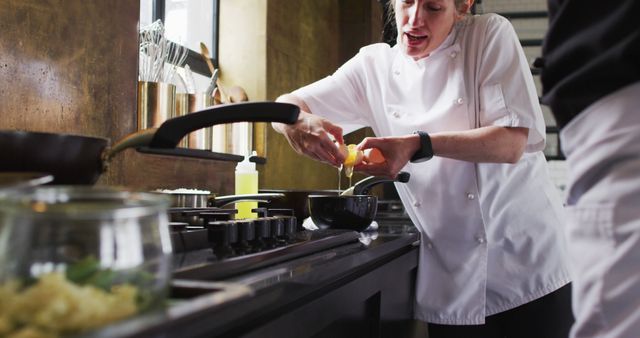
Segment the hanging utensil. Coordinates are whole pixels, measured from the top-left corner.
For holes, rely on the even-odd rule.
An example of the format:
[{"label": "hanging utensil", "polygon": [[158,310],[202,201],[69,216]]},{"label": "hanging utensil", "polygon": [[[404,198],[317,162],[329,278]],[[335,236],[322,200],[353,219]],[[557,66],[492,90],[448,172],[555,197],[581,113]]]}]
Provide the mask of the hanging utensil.
[{"label": "hanging utensil", "polygon": [[213,92],[217,85],[216,85],[218,77],[218,69],[216,69],[213,71],[213,75],[212,75],[210,80],[209,85],[206,90],[205,93],[207,96],[212,96]]},{"label": "hanging utensil", "polygon": [[[200,43],[201,55],[207,64],[207,65],[209,69],[213,76],[215,69],[215,68],[211,60],[209,51],[206,45],[202,42]],[[218,77],[217,79],[216,77],[216,85],[220,92],[221,98],[223,103],[230,103],[229,97],[227,95],[225,90],[221,84]]]},{"label": "hanging utensil", "polygon": [[229,88],[228,92],[231,102],[235,103],[240,102],[244,102],[249,101],[248,97],[245,91],[242,87],[238,86],[233,86]]},{"label": "hanging utensil", "polygon": [[212,74],[214,73],[215,68],[210,58],[210,54],[208,49],[206,45],[202,42],[200,42],[201,55],[205,61],[209,69]]}]

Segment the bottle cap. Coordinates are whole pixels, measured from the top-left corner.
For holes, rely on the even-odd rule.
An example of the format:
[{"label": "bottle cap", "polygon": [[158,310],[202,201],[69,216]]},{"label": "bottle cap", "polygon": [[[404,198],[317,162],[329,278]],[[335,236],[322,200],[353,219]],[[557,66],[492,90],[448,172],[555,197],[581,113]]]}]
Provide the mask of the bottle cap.
[{"label": "bottle cap", "polygon": [[[247,155],[246,155],[243,160],[244,161],[239,162],[235,168],[236,172],[247,173],[255,172],[256,170],[256,164],[253,162],[249,161],[250,157],[250,155]],[[257,156],[257,152],[254,150],[251,156]]]}]

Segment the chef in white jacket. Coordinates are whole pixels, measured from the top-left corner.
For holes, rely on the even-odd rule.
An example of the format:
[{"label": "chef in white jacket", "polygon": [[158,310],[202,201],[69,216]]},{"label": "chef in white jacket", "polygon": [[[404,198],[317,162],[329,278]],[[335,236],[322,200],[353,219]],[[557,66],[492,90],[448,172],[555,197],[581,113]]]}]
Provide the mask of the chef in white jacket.
[{"label": "chef in white jacket", "polygon": [[506,19],[494,14],[475,16],[466,15],[473,0],[396,0],[391,3],[398,31],[397,45],[377,44],[367,46],[330,76],[281,97],[277,101],[297,104],[302,111],[295,125],[273,124],[274,128],[285,136],[295,150],[312,158],[338,166],[344,159],[331,140],[343,141],[341,124],[370,126],[378,137],[365,139],[357,146],[361,149],[379,148],[387,160],[384,164],[361,164],[355,168],[371,175],[395,176],[401,169],[411,173],[410,184],[396,186],[409,215],[421,233],[420,261],[417,280],[415,317],[428,323],[430,338],[455,337],[483,338],[488,337],[546,338],[567,337],[573,319],[570,306],[569,276],[565,262],[565,245],[562,232],[565,220],[558,192],[549,179],[542,151],[545,143],[545,126],[529,68],[512,26]]}]

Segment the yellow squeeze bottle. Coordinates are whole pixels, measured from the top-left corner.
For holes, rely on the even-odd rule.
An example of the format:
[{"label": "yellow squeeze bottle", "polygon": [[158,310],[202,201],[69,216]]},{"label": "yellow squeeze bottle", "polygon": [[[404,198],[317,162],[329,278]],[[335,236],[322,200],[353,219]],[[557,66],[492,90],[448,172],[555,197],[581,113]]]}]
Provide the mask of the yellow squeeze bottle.
[{"label": "yellow squeeze bottle", "polygon": [[[255,163],[249,161],[249,156],[245,156],[244,160],[238,163],[235,170],[235,194],[258,194],[258,172]],[[235,218],[237,219],[252,218],[256,218],[258,214],[250,212],[251,210],[258,207],[258,202],[240,202],[235,204],[235,206],[238,211]]]}]

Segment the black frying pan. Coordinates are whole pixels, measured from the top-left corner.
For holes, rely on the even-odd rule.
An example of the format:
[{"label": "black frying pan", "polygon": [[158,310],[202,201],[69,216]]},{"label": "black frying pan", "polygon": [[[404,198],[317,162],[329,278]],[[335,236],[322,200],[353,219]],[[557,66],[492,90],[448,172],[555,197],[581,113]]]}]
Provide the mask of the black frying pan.
[{"label": "black frying pan", "polygon": [[277,193],[284,194],[284,197],[271,201],[268,207],[273,208],[292,209],[300,227],[302,226],[304,219],[310,216],[309,197],[312,195],[317,196],[321,195],[326,196],[331,196],[335,197],[343,193],[350,195],[366,195],[372,187],[378,184],[390,182],[399,182],[404,183],[408,181],[410,177],[409,172],[400,172],[394,180],[386,177],[376,176],[370,176],[357,182],[349,189],[345,191],[333,190],[295,190],[273,189],[260,189],[259,192],[264,193]]},{"label": "black frying pan", "polygon": [[375,217],[377,212],[377,196],[367,195],[370,188],[375,185],[386,182],[398,182],[405,183],[409,181],[411,175],[407,172],[400,172],[395,179],[391,179],[384,177],[369,177],[357,183],[354,187],[352,195],[310,195],[308,198],[310,215],[313,223],[321,229],[333,228],[359,231],[363,231],[371,224]]},{"label": "black frying pan", "polygon": [[139,131],[124,138],[109,149],[109,139],[76,135],[8,130],[0,131],[0,171],[20,172],[24,171],[49,173],[53,175],[55,184],[93,184],[106,169],[111,158],[117,153],[125,149],[145,147],[155,149],[166,149],[175,148],[183,137],[192,131],[218,124],[241,122],[277,122],[291,124],[296,122],[300,109],[293,104],[270,102],[244,102],[239,103],[214,106],[182,116],[167,120],[158,127]]}]

